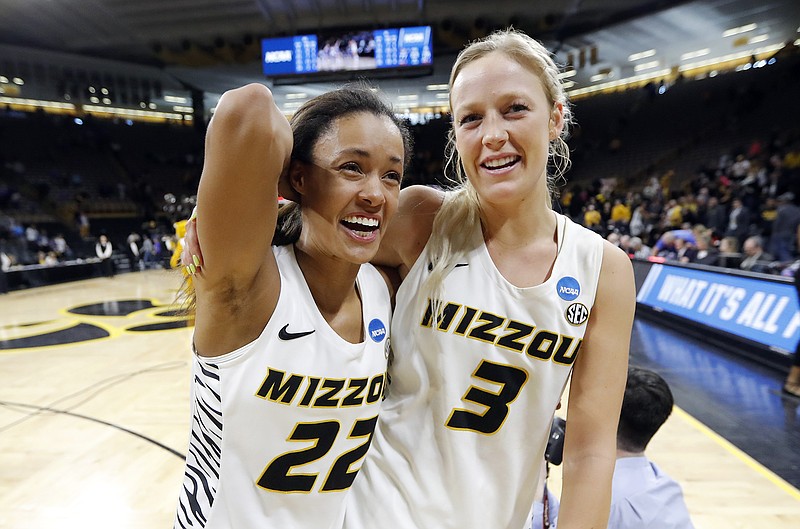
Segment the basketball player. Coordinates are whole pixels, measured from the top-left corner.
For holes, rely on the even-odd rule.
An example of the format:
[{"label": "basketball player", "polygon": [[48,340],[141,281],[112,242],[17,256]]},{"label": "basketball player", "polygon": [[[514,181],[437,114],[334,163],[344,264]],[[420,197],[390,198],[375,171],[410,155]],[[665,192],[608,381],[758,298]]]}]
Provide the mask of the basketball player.
[{"label": "basketball player", "polygon": [[[401,192],[399,210],[373,262],[395,268],[403,279],[393,320],[391,380],[370,451],[347,499],[346,529],[369,529],[388,526],[400,529],[522,528],[527,524],[554,409],[572,372],[568,408],[560,528],[606,527],[609,511],[611,478],[615,461],[616,429],[627,372],[627,359],[635,300],[632,266],[623,251],[551,209],[551,184],[569,165],[565,139],[570,113],[556,67],[545,48],[522,33],[504,30],[470,46],[457,58],[449,81],[453,124],[449,161],[462,182],[460,189],[446,193],[416,185]],[[199,253],[198,243],[191,237],[189,247]],[[548,176],[548,160],[557,169]]]},{"label": "basketball player", "polygon": [[[391,293],[382,275],[370,265],[397,206],[401,178],[410,152],[410,135],[388,108],[368,89],[340,89],[315,98],[296,111],[290,126],[265,86],[254,84],[224,93],[210,124],[206,140],[205,162],[198,193],[197,235],[203,240],[204,268],[193,276],[195,316],[191,438],[174,527],[200,529],[324,528],[341,526],[345,497],[371,440],[385,384]],[[283,172],[288,186],[280,192],[296,201],[290,208],[277,211],[278,179]],[[273,230],[280,245],[269,247]]]},{"label": "basketball player", "polygon": [[[345,529],[523,528],[528,522],[553,413],[571,372],[559,529],[607,527],[617,424],[626,377],[627,359],[635,300],[632,266],[623,251],[551,209],[550,181],[561,174],[569,161],[565,141],[570,113],[556,66],[542,44],[517,31],[501,31],[470,45],[456,59],[450,78],[452,125],[449,162],[463,182],[457,190],[445,193],[428,187],[408,187],[401,193],[399,210],[373,262],[397,268],[403,278],[393,319],[391,380],[370,451],[347,499]],[[548,160],[557,172],[548,176]]]}]

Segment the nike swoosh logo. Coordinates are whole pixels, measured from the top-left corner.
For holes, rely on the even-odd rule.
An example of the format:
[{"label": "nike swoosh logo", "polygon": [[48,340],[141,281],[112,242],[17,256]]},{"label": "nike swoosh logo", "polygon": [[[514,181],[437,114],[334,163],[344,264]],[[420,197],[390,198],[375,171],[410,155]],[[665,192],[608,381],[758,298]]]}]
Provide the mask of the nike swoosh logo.
[{"label": "nike swoosh logo", "polygon": [[458,263],[453,267],[455,268],[467,266],[470,264],[468,263]]},{"label": "nike swoosh logo", "polygon": [[315,330],[294,333],[287,331],[289,324],[287,324],[282,328],[281,328],[278,334],[279,339],[286,341],[295,339],[303,337],[311,334],[315,332]]}]

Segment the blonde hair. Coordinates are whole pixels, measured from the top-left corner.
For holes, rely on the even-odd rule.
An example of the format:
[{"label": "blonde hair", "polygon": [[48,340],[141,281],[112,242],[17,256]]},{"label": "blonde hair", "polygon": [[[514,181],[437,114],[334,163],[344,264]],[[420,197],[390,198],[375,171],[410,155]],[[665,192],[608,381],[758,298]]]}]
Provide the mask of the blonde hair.
[{"label": "blonde hair", "polygon": [[[569,133],[569,125],[572,121],[572,115],[564,88],[558,76],[559,69],[550,52],[538,41],[519,31],[510,28],[496,31],[484,38],[468,45],[457,57],[452,68],[449,83],[452,98],[452,88],[457,77],[467,65],[494,52],[503,53],[538,76],[551,107],[561,104],[563,111],[563,128],[559,136],[550,142],[548,156],[554,172],[547,174],[547,206],[552,207],[552,195],[557,195],[556,184],[570,167],[569,149],[566,143]],[[454,129],[451,125],[448,135],[445,172],[449,180],[457,185],[454,189],[445,193],[445,199],[436,216],[428,245],[431,272],[423,283],[421,300],[426,304],[429,297],[434,303],[434,322],[438,319],[437,301],[441,294],[443,281],[458,255],[463,255],[470,250],[470,239],[480,221],[480,203],[476,192],[466,177],[456,146]]]}]

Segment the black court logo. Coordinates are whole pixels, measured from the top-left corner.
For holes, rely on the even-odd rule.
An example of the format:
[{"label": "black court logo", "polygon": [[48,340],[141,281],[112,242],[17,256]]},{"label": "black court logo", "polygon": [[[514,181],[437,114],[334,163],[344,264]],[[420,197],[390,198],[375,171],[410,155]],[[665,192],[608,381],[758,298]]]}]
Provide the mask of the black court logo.
[{"label": "black court logo", "polygon": [[589,316],[589,310],[583,303],[573,303],[565,310],[565,318],[571,325],[578,326],[586,322]]},{"label": "black court logo", "polygon": [[[0,338],[0,352],[53,346],[72,345],[78,343],[118,337],[128,333],[143,333],[187,328],[194,326],[194,317],[171,305],[162,305],[147,299],[133,299],[111,300],[77,306],[66,309],[67,317],[2,326],[0,330],[16,336],[12,338]],[[138,319],[144,316],[148,322],[131,325],[130,318]]]}]

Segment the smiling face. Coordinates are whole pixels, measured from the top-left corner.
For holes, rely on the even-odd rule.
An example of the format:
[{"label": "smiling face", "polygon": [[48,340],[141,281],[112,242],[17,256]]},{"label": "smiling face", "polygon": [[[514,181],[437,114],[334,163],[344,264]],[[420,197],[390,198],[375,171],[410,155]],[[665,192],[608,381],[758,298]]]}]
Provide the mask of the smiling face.
[{"label": "smiling face", "polygon": [[337,118],[319,138],[313,149],[312,164],[296,162],[291,169],[292,185],[301,196],[303,225],[300,243],[306,252],[316,251],[333,258],[359,264],[369,262],[377,251],[388,221],[397,210],[401,178],[403,173],[404,145],[400,131],[389,117],[360,112]]},{"label": "smiling face", "polygon": [[563,109],[561,104],[549,103],[539,76],[502,52],[493,52],[466,65],[454,80],[451,95],[456,146],[466,174],[482,200],[499,203],[515,200],[526,200],[535,194],[543,201],[547,194],[546,176],[549,142],[558,137],[563,127]]}]

